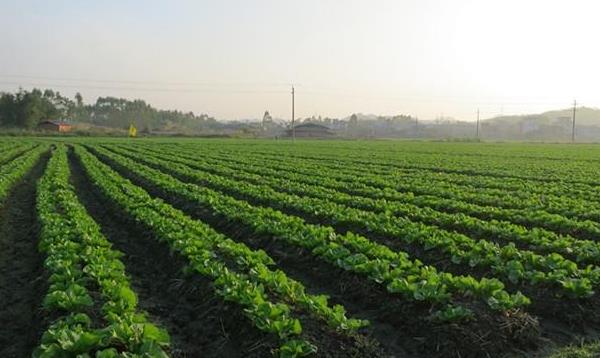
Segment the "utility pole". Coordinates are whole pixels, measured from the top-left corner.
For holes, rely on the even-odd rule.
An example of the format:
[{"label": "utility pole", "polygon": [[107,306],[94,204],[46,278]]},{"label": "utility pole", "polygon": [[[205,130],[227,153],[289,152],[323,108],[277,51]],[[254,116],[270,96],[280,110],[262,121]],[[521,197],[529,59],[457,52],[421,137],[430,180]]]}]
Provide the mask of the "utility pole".
[{"label": "utility pole", "polygon": [[477,115],[476,130],[476,137],[479,138],[479,131],[480,115],[480,111],[478,107],[477,111]]},{"label": "utility pole", "polygon": [[292,93],[291,91],[292,99],[292,140],[295,141],[295,90],[293,84],[292,86]]},{"label": "utility pole", "polygon": [[573,144],[575,141],[575,129],[576,109],[577,103],[575,99],[573,104],[572,123],[572,133],[571,140]]}]

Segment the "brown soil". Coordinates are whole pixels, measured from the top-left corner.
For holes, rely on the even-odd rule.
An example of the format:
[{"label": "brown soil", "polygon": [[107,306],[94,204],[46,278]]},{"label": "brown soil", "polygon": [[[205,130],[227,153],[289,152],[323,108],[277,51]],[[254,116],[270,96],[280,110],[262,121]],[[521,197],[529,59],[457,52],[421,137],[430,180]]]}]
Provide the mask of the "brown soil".
[{"label": "brown soil", "polygon": [[42,270],[43,259],[37,248],[39,227],[37,223],[35,206],[36,200],[36,183],[43,173],[49,156],[45,154],[36,165],[13,189],[6,199],[4,206],[0,208],[0,357],[28,357],[37,345],[45,326],[43,314],[40,309],[43,296],[46,292],[47,282]]}]

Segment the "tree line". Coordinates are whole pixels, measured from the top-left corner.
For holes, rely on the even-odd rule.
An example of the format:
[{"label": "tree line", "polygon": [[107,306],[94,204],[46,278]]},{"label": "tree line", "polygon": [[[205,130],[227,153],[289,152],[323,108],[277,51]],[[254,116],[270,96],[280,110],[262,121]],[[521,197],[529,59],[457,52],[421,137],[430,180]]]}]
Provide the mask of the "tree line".
[{"label": "tree line", "polygon": [[47,120],[62,120],[74,123],[89,123],[96,126],[127,129],[133,123],[140,131],[179,130],[201,131],[221,126],[219,122],[205,114],[196,115],[192,112],[161,110],[154,108],[141,99],[131,100],[112,97],[99,97],[94,104],[84,104],[82,95],[78,92],[72,99],[50,89],[33,89],[29,91],[21,89],[14,93],[6,92],[0,92],[0,127],[35,129],[40,122]]}]

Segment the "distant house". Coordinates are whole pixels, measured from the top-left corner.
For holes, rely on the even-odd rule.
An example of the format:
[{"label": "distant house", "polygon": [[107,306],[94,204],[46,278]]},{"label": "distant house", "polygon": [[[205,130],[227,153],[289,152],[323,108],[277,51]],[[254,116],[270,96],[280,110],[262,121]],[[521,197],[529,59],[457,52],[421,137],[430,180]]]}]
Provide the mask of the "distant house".
[{"label": "distant house", "polygon": [[[333,132],[327,127],[323,125],[312,123],[305,123],[295,126],[295,137],[300,138],[330,138],[335,136],[335,133]],[[293,137],[292,129],[288,129],[286,133],[288,137]]]},{"label": "distant house", "polygon": [[47,120],[46,121],[40,122],[38,125],[38,129],[46,131],[59,132],[67,132],[71,131],[72,127],[72,125],[66,122],[61,121]]}]

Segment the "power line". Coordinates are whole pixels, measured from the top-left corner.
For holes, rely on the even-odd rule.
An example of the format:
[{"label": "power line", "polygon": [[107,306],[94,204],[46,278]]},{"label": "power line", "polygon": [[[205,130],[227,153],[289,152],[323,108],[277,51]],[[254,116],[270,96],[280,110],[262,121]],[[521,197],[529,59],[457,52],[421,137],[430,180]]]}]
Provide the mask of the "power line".
[{"label": "power line", "polygon": [[[23,86],[54,88],[69,88],[79,90],[87,89],[92,90],[100,90],[142,92],[191,93],[224,94],[238,94],[242,95],[265,94],[282,94],[290,92],[283,89],[257,89],[231,88],[173,88],[157,86],[137,86],[143,84],[167,84],[171,86],[180,85],[193,86],[233,86],[237,84],[199,83],[136,81],[122,81],[66,78],[11,75],[4,75],[0,74],[0,85]],[[454,103],[472,103],[484,104],[484,101],[463,101],[440,98],[419,96],[374,96],[343,93],[336,94],[302,90],[302,94],[307,95],[328,96],[326,95],[346,96],[364,99],[375,99],[397,103],[401,101],[412,103],[420,101]],[[28,78],[43,78],[68,81],[85,81],[110,84],[128,83],[134,86],[119,86],[65,83],[43,82],[32,81],[28,82],[12,81],[2,81],[1,77]],[[542,102],[532,101],[512,102],[502,101],[501,114],[505,113],[505,106],[513,107],[512,112],[517,113],[516,107],[525,106],[539,106],[568,107],[558,101],[552,102]],[[296,83],[292,87],[292,116],[295,124],[295,109],[294,98]],[[572,141],[575,141],[575,121],[576,101],[573,110],[573,118]],[[478,123],[480,115],[486,111],[480,112],[478,107]],[[283,83],[273,83],[269,85],[278,86]],[[479,124],[475,133],[479,134]],[[493,106],[493,101],[488,103]],[[459,117],[468,115],[465,113]]]},{"label": "power line", "polygon": [[[186,82],[152,81],[122,80],[63,77],[35,76],[28,75],[0,74],[0,78],[14,78],[37,79],[49,81],[68,82],[79,82],[132,85],[136,87],[116,86],[99,86],[95,85],[48,82],[41,83],[35,82],[0,81],[1,84],[42,86],[74,88],[121,90],[131,90],[165,92],[204,92],[227,93],[284,93],[286,90],[235,89],[231,90],[213,89],[198,89],[188,88],[138,87],[138,85],[153,85],[171,87],[189,87],[193,86],[206,87],[229,87],[236,86],[240,87],[251,86],[256,87],[265,86],[269,87],[289,86],[289,83],[279,82],[265,83],[257,82]],[[390,96],[375,96],[367,94],[351,93],[343,91],[319,91],[320,86],[304,86],[309,90],[303,90],[303,95],[316,96],[339,96],[371,100],[394,101],[402,100],[407,101],[443,102],[452,103],[476,103],[486,105],[504,104],[513,105],[555,105],[558,101],[549,101],[549,98],[542,98],[538,100],[518,101],[496,100],[481,100],[477,97],[453,96],[428,96],[412,95]],[[294,86],[298,86],[297,82]]]},{"label": "power line", "polygon": [[[0,84],[22,86],[33,86],[83,89],[102,90],[117,90],[151,92],[201,93],[215,93],[250,94],[254,93],[263,94],[282,94],[286,92],[285,90],[264,89],[232,89],[210,88],[177,88],[136,86],[142,84],[152,84],[170,86],[213,86],[217,87],[224,86],[257,86],[261,85],[270,86],[275,86],[286,85],[283,83],[253,83],[197,83],[142,81],[123,81],[69,78],[46,77],[14,75],[0,75],[0,77],[29,78],[44,78],[50,80],[63,81],[86,81],[100,83],[128,84],[133,86],[104,86],[84,84],[70,84],[50,82],[26,82],[4,81],[0,80]],[[363,99],[368,100],[418,102],[459,103],[476,103],[482,105],[494,105],[500,103],[504,105],[522,106],[541,105],[555,106],[560,104],[558,101],[518,101],[512,102],[504,101],[500,102],[492,101],[484,101],[472,99],[466,99],[465,97],[417,96],[379,96],[344,93],[340,92],[338,93],[311,91],[303,91],[303,95],[314,96],[338,96]]]},{"label": "power line", "polygon": [[369,94],[365,94],[342,91],[323,91],[315,90],[315,87],[310,87],[304,86],[308,90],[303,90],[303,95],[324,96],[338,96],[343,97],[394,101],[397,100],[423,101],[432,102],[449,102],[456,103],[460,102],[473,104],[473,103],[493,106],[502,105],[515,105],[556,104],[562,101],[558,98],[544,97],[533,98],[526,100],[520,100],[515,97],[510,100],[505,97],[495,97],[492,99],[483,99],[479,96],[461,96],[411,95],[411,94],[387,96],[376,96]]},{"label": "power line", "polygon": [[43,83],[21,82],[12,82],[0,81],[0,85],[30,86],[34,86],[52,88],[68,88],[81,89],[104,90],[120,90],[131,91],[154,92],[194,93],[211,93],[234,94],[282,94],[288,92],[283,90],[252,90],[220,89],[200,89],[166,88],[134,87],[108,86],[99,86],[81,85],[63,84]]},{"label": "power line", "polygon": [[20,78],[38,80],[43,80],[65,82],[81,82],[104,83],[135,85],[153,85],[176,86],[281,86],[281,87],[290,85],[289,83],[277,82],[195,82],[181,82],[159,81],[151,81],[131,80],[127,79],[123,80],[103,79],[84,78],[64,77],[35,76],[27,75],[0,74],[0,78]]}]

